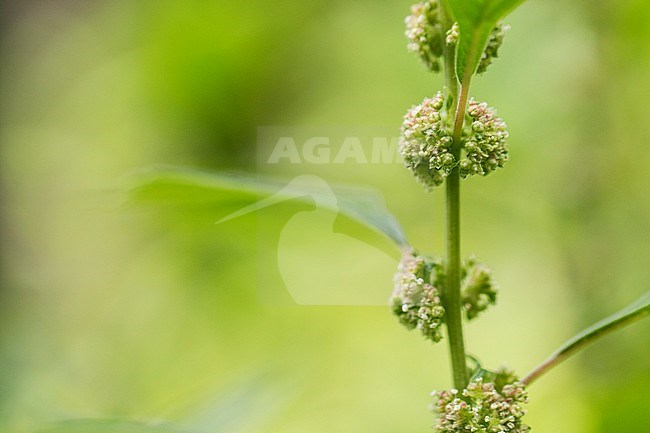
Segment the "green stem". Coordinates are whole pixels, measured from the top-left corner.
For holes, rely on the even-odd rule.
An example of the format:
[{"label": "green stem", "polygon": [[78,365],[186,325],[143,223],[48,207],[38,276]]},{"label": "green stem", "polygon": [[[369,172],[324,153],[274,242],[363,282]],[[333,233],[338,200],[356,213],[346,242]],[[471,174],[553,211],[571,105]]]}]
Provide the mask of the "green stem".
[{"label": "green stem", "polygon": [[448,177],[446,185],[447,247],[447,285],[445,293],[446,320],[454,383],[455,388],[461,390],[466,387],[468,378],[462,322],[462,317],[460,293],[460,273],[461,269],[460,252],[460,176],[456,167]]},{"label": "green stem", "polygon": [[[468,376],[463,331],[460,286],[461,263],[460,246],[460,173],[457,165],[448,176],[446,182],[447,250],[448,267],[447,272],[447,285],[445,293],[446,320],[455,389],[465,389],[468,382]],[[456,161],[460,161],[462,129],[467,99],[467,86],[461,86],[458,97],[454,122],[452,153]]]},{"label": "green stem", "polygon": [[[446,320],[453,375],[454,388],[461,390],[467,387],[468,381],[468,375],[463,330],[460,288],[461,260],[460,249],[460,169],[456,166],[447,177],[446,184],[447,279],[447,285],[444,296],[445,300]],[[444,59],[447,106],[448,113],[454,113],[452,154],[457,162],[460,158],[462,129],[469,85],[459,87],[455,66],[455,47],[443,42],[444,46]],[[449,30],[453,23],[447,10],[443,6],[442,13],[443,35]]]},{"label": "green stem", "polygon": [[[453,45],[446,44],[446,36],[443,41],[443,45],[445,82],[445,98],[448,104],[447,107],[450,113],[455,113],[458,93],[458,80],[455,67],[456,55],[456,47]],[[442,7],[441,20],[443,28],[443,35],[446,35],[447,31],[453,26],[453,21],[447,12],[445,7]]]}]

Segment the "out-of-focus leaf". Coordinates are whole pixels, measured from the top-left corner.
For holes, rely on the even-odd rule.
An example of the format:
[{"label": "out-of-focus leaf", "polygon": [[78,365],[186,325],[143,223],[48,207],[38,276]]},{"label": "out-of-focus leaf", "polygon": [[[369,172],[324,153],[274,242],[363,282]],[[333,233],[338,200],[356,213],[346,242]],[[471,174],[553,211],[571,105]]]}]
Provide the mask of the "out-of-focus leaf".
[{"label": "out-of-focus leaf", "polygon": [[490,34],[496,23],[523,2],[523,0],[445,0],[447,6],[450,13],[459,26],[460,34],[457,47],[456,62],[456,71],[459,78],[462,82],[471,77],[476,70],[488,40]]},{"label": "out-of-focus leaf", "polygon": [[276,179],[260,178],[237,174],[223,174],[209,173],[197,170],[173,169],[155,169],[136,175],[129,187],[131,201],[164,204],[164,205],[203,208],[208,207],[213,214],[216,221],[222,222],[283,202],[294,199],[342,214],[362,225],[386,236],[400,248],[408,245],[404,232],[395,218],[386,208],[383,197],[374,189],[345,186],[331,186],[323,179],[316,176],[302,175],[288,181],[280,181]]},{"label": "out-of-focus leaf", "polygon": [[190,432],[176,428],[168,424],[156,423],[149,424],[125,421],[88,419],[89,420],[74,420],[59,422],[47,428],[38,431],[35,433],[197,433],[195,432]]},{"label": "out-of-focus leaf", "polygon": [[183,425],[194,431],[215,433],[220,432],[234,433],[263,430],[265,426],[275,417],[279,416],[290,404],[295,403],[301,386],[293,379],[281,376],[269,370],[265,372],[257,372],[246,376],[233,385],[228,391],[220,393],[189,412],[183,419]]}]

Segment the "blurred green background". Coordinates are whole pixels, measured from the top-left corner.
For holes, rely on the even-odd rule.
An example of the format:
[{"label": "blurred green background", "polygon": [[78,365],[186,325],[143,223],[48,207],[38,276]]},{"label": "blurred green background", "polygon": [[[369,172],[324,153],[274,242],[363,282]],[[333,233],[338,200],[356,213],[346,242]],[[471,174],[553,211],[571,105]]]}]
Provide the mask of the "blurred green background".
[{"label": "blurred green background", "polygon": [[[270,125],[351,127],[377,125],[397,131],[406,109],[442,87],[441,76],[431,76],[405,48],[403,23],[410,1],[125,1],[2,1],[1,82],[2,270],[0,294],[0,432],[28,432],[53,421],[77,418],[168,420],[190,430],[207,432],[412,433],[430,431],[429,391],[451,386],[445,344],[433,346],[400,326],[385,307],[272,305],[259,302],[259,285],[279,283],[257,278],[255,268],[275,266],[276,240],[266,218],[282,209],[216,226],[208,209],[124,209],[114,190],[131,170],[161,164],[256,172],[256,127]],[[496,63],[474,85],[472,94],[496,107],[510,126],[511,162],[491,177],[463,182],[463,248],[491,266],[501,287],[499,306],[466,327],[469,350],[493,368],[505,363],[523,375],[575,332],[626,305],[648,289],[650,278],[650,121],[650,9],[646,0],[528,0],[506,20],[513,26]],[[617,433],[650,431],[648,323],[637,324],[603,340],[532,386],[528,421],[536,432]],[[331,165],[317,167],[323,177],[373,186],[382,191],[415,246],[429,253],[443,252],[443,191],[425,194],[400,165]],[[394,264],[369,247],[338,272],[345,284],[389,298]],[[274,172],[289,178],[304,167],[281,166]],[[305,245],[310,245],[309,223],[304,223]],[[337,257],[345,251],[320,251],[326,256]],[[263,243],[253,229],[263,227]]]}]

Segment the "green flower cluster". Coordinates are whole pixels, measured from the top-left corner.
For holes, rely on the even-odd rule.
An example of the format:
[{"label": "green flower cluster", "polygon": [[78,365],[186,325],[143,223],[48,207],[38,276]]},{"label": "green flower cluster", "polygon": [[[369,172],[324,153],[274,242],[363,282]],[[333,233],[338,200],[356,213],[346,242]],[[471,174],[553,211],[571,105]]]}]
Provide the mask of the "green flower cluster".
[{"label": "green flower cluster", "polygon": [[452,153],[452,136],[449,116],[445,108],[445,100],[439,91],[433,98],[425,98],[421,104],[411,107],[403,118],[399,150],[405,165],[428,191],[441,184],[458,164],[462,178],[475,174],[486,175],[504,165],[508,158],[508,147],[506,141],[508,134],[505,122],[496,115],[496,111],[484,102],[478,102],[473,99],[469,101],[466,115],[465,126],[462,135],[462,150],[459,162]]},{"label": "green flower cluster", "polygon": [[411,107],[404,117],[401,129],[401,137],[399,145],[399,151],[407,168],[412,171],[417,180],[424,185],[425,189],[430,190],[434,187],[441,184],[456,164],[455,159],[451,152],[452,139],[450,129],[447,125],[447,118],[446,113],[443,109],[444,101],[443,95],[439,92],[432,98],[425,98],[421,104]]},{"label": "green flower cluster", "polygon": [[[456,22],[450,29],[444,29],[441,21],[442,7],[439,0],[425,0],[411,6],[411,14],[405,18],[406,29],[405,34],[408,40],[407,49],[417,54],[427,69],[438,73],[441,69],[441,61],[445,44],[456,45],[459,37],[459,28]],[[494,58],[498,57],[498,51],[502,44],[509,27],[499,22],[491,32],[487,45],[482,55],[477,71],[479,73],[484,73]]]},{"label": "green flower cluster", "polygon": [[500,21],[491,32],[487,45],[483,53],[477,69],[477,74],[483,74],[491,64],[493,59],[498,57],[498,51],[502,44],[506,34],[510,29],[510,25],[505,25]]},{"label": "green flower cluster", "polygon": [[447,44],[452,46],[456,45],[460,36],[460,29],[458,23],[454,23],[451,28],[447,31],[446,36],[446,42]]},{"label": "green flower cluster", "polygon": [[528,403],[528,395],[523,386],[517,381],[500,386],[497,382],[485,382],[481,376],[472,380],[468,386],[461,392],[455,389],[432,393],[437,399],[434,405],[434,411],[437,416],[437,423],[435,427],[438,433],[464,433],[468,432],[485,433],[524,433],[530,431],[530,427],[523,423],[522,419],[526,412],[522,405]]},{"label": "green flower cluster", "polygon": [[443,268],[442,264],[427,257],[421,256],[411,251],[403,257],[398,266],[398,271],[394,277],[395,287],[390,303],[393,312],[408,329],[419,329],[426,338],[438,343],[442,337],[442,327],[445,311],[442,305],[439,289],[440,285],[438,276]]},{"label": "green flower cluster", "polygon": [[497,295],[496,286],[492,279],[492,271],[486,266],[477,262],[474,257],[471,257],[463,263],[461,289],[461,296],[467,319],[470,320],[474,319],[478,314],[487,309],[489,305],[495,305]]},{"label": "green flower cluster", "polygon": [[[393,313],[398,317],[399,321],[409,329],[419,329],[425,338],[438,343],[442,338],[442,326],[445,322],[444,290],[446,283],[446,264],[444,260],[420,255],[413,250],[404,255],[398,266],[398,270],[394,278],[395,287],[390,302]],[[463,262],[461,288],[461,301],[468,319],[473,319],[490,305],[495,303],[496,297],[496,290],[491,275],[491,271],[484,265],[477,262],[473,257]]]},{"label": "green flower cluster", "polygon": [[497,168],[502,167],[508,159],[508,147],[506,140],[509,136],[505,122],[496,115],[496,111],[485,102],[477,102],[472,98],[468,104],[465,126],[463,133],[463,147],[465,154],[459,164],[461,177],[465,178],[470,175],[477,174],[485,176]]},{"label": "green flower cluster", "polygon": [[441,58],[443,54],[443,47],[444,34],[440,18],[440,5],[438,0],[421,1],[411,6],[411,15],[407,16],[405,20],[406,28],[405,34],[408,40],[407,50],[417,54],[428,69],[434,72],[439,72],[441,68]]}]

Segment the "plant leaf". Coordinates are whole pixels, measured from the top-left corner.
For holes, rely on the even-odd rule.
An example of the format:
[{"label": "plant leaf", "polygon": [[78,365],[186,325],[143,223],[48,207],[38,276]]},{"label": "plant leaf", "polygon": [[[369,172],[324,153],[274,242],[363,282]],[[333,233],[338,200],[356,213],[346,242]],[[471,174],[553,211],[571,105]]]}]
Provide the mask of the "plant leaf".
[{"label": "plant leaf", "polygon": [[303,175],[287,181],[236,174],[209,173],[197,170],[176,168],[150,170],[136,175],[131,180],[129,199],[139,202],[154,202],[182,206],[209,206],[215,217],[215,221],[223,222],[263,208],[294,199],[315,205],[344,215],[362,225],[386,236],[399,247],[407,247],[408,243],[400,225],[392,214],[387,210],[382,195],[374,189],[344,186],[331,186],[323,179],[316,176]]},{"label": "plant leaf", "polygon": [[629,324],[647,315],[650,315],[650,290],[639,299],[618,312],[600,321],[584,330],[569,340],[555,352],[555,356],[560,356],[567,357],[599,337]]},{"label": "plant leaf", "polygon": [[459,24],[460,34],[457,46],[456,61],[456,72],[461,82],[468,80],[476,71],[490,34],[496,23],[523,2],[523,0],[445,0],[446,6],[454,20]]},{"label": "plant leaf", "polygon": [[168,424],[157,423],[152,424],[124,421],[93,419],[85,420],[73,420],[56,423],[49,427],[38,431],[37,433],[189,433],[186,431],[178,429]]},{"label": "plant leaf", "polygon": [[626,307],[618,312],[600,321],[584,330],[573,337],[552,354],[549,358],[537,367],[521,381],[525,384],[530,384],[540,376],[552,368],[593,342],[597,339],[607,334],[630,324],[646,316],[650,315],[650,290],[636,301]]}]

